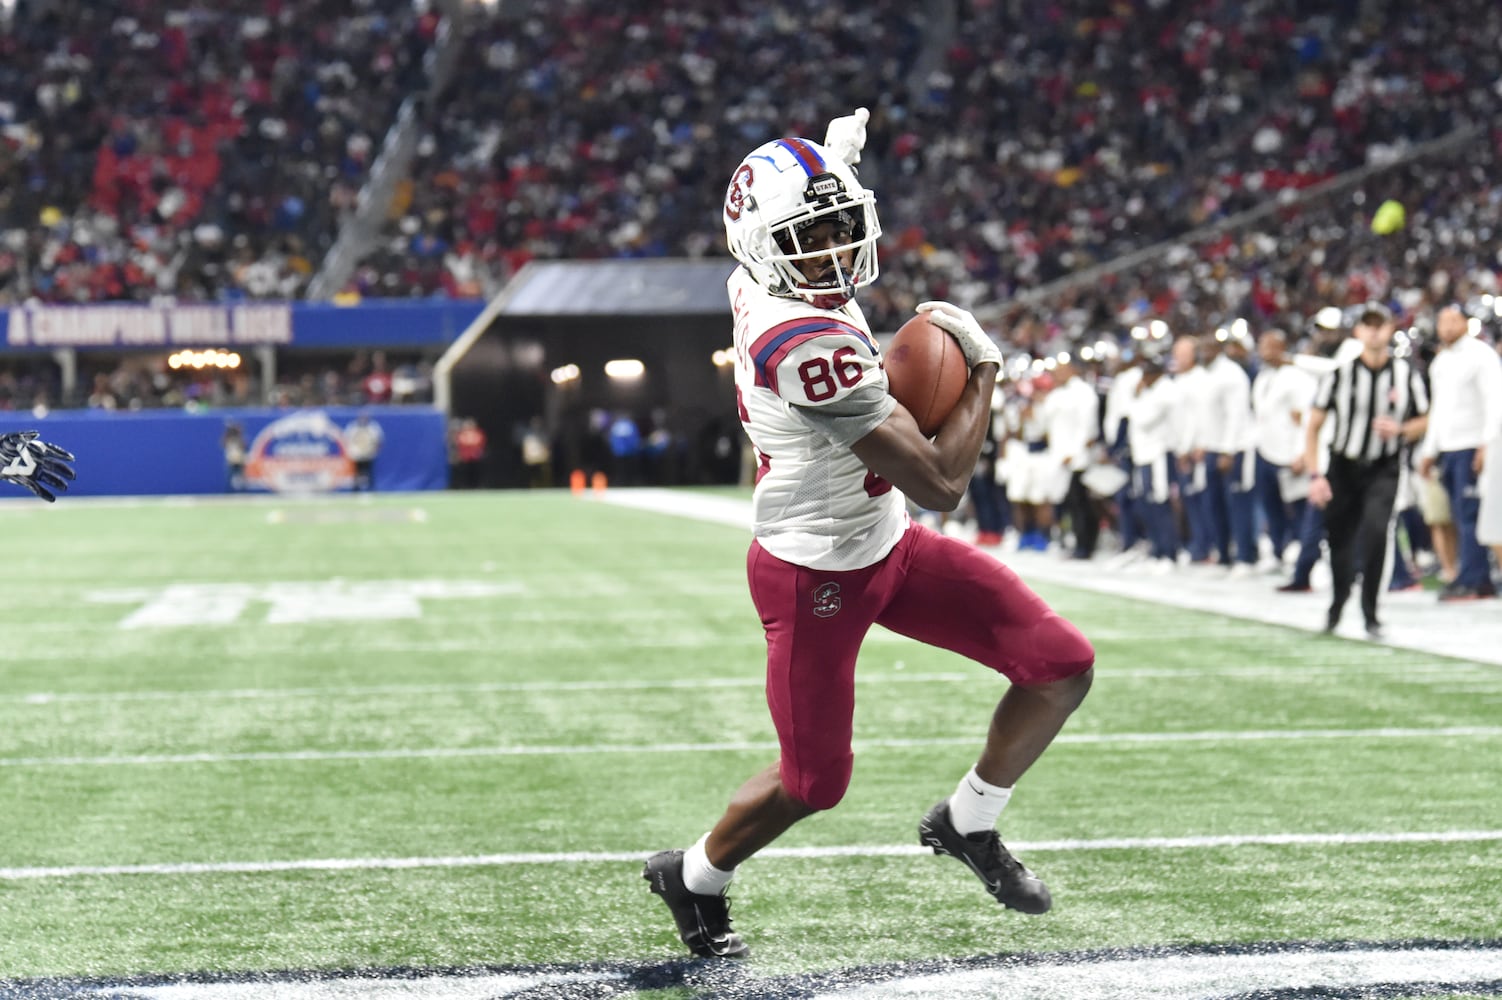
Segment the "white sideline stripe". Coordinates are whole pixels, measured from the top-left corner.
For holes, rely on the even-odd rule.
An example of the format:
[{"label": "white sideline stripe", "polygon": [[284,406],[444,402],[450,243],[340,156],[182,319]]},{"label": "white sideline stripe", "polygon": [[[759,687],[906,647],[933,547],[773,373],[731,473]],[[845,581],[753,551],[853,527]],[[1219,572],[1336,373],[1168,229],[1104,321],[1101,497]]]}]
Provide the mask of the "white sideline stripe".
[{"label": "white sideline stripe", "polygon": [[[1041,1000],[1045,998],[1088,998],[1092,1000],[1140,1000],[1145,997],[1178,1000],[1292,994],[1300,996],[1438,996],[1435,984],[1446,984],[1445,996],[1474,993],[1463,984],[1476,984],[1475,993],[1496,996],[1493,981],[1502,976],[1502,950],[1483,946],[1476,948],[1335,949],[1303,948],[1293,951],[1252,954],[1175,954],[1124,958],[1092,957],[1082,961],[1041,962],[1000,968],[956,969],[934,973],[899,974],[877,983],[848,986],[838,983],[808,995],[811,1000],[890,1000],[894,998],[944,997],[948,1000]],[[158,1000],[186,1000],[190,998],[158,996]]]},{"label": "white sideline stripe", "polygon": [[[650,680],[615,679],[560,681],[369,685],[365,686],[78,692],[37,692],[0,695],[0,704],[42,705],[56,703],[194,700],[236,700],[419,695],[427,694],[534,693],[592,691],[704,690],[730,688],[761,688],[766,684],[763,676],[703,677]],[[1314,677],[1394,675],[1400,680],[1406,677],[1482,683],[1480,690],[1491,691],[1502,679],[1495,670],[1484,665],[1446,662],[1378,665],[1358,661],[1345,665],[1327,660],[1318,665],[1234,666],[1199,668],[1129,668],[1098,675],[1096,681],[1218,678],[1277,679],[1293,683]],[[956,683],[983,681],[988,672],[974,669],[962,672],[856,674],[857,684]]]},{"label": "white sideline stripe", "polygon": [[[616,852],[544,852],[435,857],[377,858],[335,858],[265,861],[0,868],[0,880],[56,879],[87,876],[228,874],[312,871],[387,870],[565,864],[643,862],[651,850]],[[1178,837],[1067,839],[1012,843],[1011,848],[1020,853],[1132,850],[1184,850],[1255,846],[1336,846],[1409,843],[1469,843],[1502,841],[1502,830],[1424,832],[1233,835]],[[922,845],[848,845],[817,847],[767,848],[756,855],[761,859],[811,859],[841,857],[891,857],[929,854],[931,849]]]},{"label": "white sideline stripe", "polygon": [[[1303,632],[1317,632],[1326,619],[1317,602],[1311,604],[1303,595],[1278,594],[1265,576],[1234,580],[1214,571],[1183,570],[1168,577],[1145,577],[1133,567],[1113,567],[1107,562],[1070,562],[1045,553],[991,551],[1002,560],[1031,585],[1041,582],[1168,607],[1186,609]],[[1359,639],[1369,649],[1401,650],[1427,656],[1441,655],[1502,665],[1502,619],[1486,610],[1447,607],[1435,603],[1430,595],[1388,595],[1384,602],[1385,639],[1375,641]],[[750,501],[721,496],[704,503],[694,494],[664,489],[609,490],[596,499],[606,503],[734,526],[746,531],[750,521]],[[1337,636],[1348,639],[1361,634],[1349,619]],[[1323,642],[1321,650],[1334,651],[1334,643]],[[1129,634],[1140,634],[1127,624]]]},{"label": "white sideline stripe", "polygon": [[[362,750],[312,750],[206,753],[0,758],[0,767],[45,767],[196,764],[214,763],[432,759],[598,754],[697,753],[778,750],[777,741],[728,741],[701,743],[605,744],[406,748]],[[1136,733],[1061,734],[1054,741],[1054,745],[1146,745],[1170,743],[1213,743],[1339,739],[1420,739],[1466,737],[1490,738],[1502,736],[1502,726],[1454,726],[1430,728],[1313,729]],[[977,741],[974,735],[956,737],[868,739],[855,739],[853,749],[911,748],[972,745]]]}]

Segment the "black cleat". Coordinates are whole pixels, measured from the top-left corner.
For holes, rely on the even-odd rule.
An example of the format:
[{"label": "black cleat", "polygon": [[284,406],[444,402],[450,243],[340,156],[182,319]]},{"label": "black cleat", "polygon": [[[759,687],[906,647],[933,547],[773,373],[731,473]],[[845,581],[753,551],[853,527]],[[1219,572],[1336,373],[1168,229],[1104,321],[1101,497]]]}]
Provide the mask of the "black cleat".
[{"label": "black cleat", "polygon": [[953,856],[964,862],[985,884],[988,892],[1006,907],[1030,914],[1043,914],[1051,908],[1051,896],[1045,884],[1032,873],[1005,848],[995,830],[963,835],[953,826],[946,798],[936,804],[925,816],[919,825],[920,843],[931,848],[935,854]]},{"label": "black cleat", "polygon": [[1489,581],[1479,587],[1472,587],[1461,584],[1457,581],[1453,581],[1442,589],[1437,600],[1443,603],[1471,601],[1492,598],[1496,596],[1496,589]]},{"label": "black cleat", "polygon": [[650,884],[651,891],[661,897],[673,916],[681,939],[694,955],[706,958],[744,958],[749,956],[749,948],[740,936],[732,931],[728,900],[724,895],[698,894],[689,891],[683,881],[683,850],[670,850],[653,854],[644,865],[643,876]]}]

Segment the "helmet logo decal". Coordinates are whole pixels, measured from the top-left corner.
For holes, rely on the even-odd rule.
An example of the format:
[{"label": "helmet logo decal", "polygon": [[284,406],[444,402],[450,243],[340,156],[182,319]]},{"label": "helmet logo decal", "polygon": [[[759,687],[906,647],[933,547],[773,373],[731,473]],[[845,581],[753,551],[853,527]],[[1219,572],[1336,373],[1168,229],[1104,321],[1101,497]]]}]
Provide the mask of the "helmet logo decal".
[{"label": "helmet logo decal", "polygon": [[726,198],[725,213],[730,220],[739,220],[745,205],[749,190],[754,180],[754,176],[751,166],[743,163],[734,175]]}]

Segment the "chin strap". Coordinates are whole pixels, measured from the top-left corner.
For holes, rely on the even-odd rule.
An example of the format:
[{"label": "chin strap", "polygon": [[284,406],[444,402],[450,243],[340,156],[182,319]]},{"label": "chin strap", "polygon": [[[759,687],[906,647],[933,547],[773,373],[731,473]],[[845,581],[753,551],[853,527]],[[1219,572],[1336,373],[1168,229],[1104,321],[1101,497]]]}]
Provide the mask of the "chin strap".
[{"label": "chin strap", "polygon": [[839,293],[820,295],[804,298],[817,309],[832,310],[841,308],[853,299],[853,291],[848,293]]}]

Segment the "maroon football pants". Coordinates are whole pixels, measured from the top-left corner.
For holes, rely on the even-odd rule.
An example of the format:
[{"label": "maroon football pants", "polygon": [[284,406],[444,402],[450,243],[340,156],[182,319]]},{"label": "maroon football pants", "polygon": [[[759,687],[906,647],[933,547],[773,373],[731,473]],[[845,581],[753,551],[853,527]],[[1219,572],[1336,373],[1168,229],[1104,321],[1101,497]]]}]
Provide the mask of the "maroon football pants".
[{"label": "maroon football pants", "polygon": [[1006,566],[973,547],[914,523],[883,561],[852,571],[813,570],[775,558],[753,540],[747,558],[751,594],[764,626],[768,647],[767,698],[781,746],[780,776],[784,787],[793,797],[816,809],[830,809],[842,799],[851,775],[855,666],[860,645],[874,622],[908,637],[966,656],[1023,685],[1043,685],[1082,673],[1094,664],[1094,649],[1075,626],[1058,615]]}]

